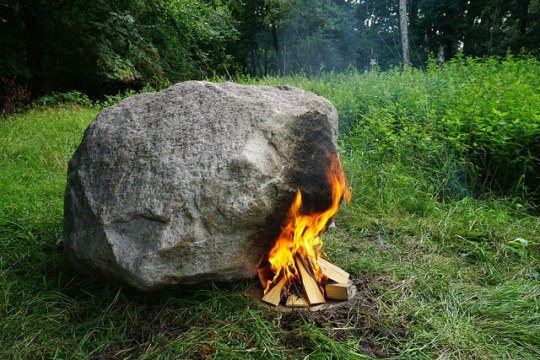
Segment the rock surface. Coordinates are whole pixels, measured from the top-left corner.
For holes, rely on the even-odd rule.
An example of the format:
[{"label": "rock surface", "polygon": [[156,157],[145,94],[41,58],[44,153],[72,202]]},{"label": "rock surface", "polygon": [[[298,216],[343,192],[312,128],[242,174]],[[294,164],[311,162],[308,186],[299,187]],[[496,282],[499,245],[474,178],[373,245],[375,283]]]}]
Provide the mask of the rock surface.
[{"label": "rock surface", "polygon": [[324,172],[327,162],[325,150],[335,151],[337,131],[337,112],[328,101],[312,93],[288,86],[245,86],[232,83],[216,84],[205,82],[191,81],[177,84],[161,92],[133,96],[101,112],[85,131],[83,140],[70,162],[65,197],[64,238],[69,258],[76,268],[88,273],[122,281],[146,292],[173,285],[254,277],[260,261],[271,245],[297,188],[301,189],[307,202],[316,207],[316,199],[329,199]]}]

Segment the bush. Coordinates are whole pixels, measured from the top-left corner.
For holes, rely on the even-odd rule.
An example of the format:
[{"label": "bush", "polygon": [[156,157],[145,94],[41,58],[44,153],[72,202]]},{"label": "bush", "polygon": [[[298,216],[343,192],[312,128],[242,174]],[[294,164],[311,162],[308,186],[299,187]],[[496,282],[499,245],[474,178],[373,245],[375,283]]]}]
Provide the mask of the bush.
[{"label": "bush", "polygon": [[387,169],[396,164],[443,200],[491,194],[506,196],[517,196],[530,201],[540,201],[540,81],[540,62],[534,59],[513,57],[480,59],[457,57],[440,67],[433,60],[424,71],[412,68],[405,71],[394,69],[386,72],[325,74],[317,78],[294,77],[261,79],[258,83],[290,83],[328,98],[339,111],[342,150],[348,153],[350,159],[368,164],[363,175],[384,165]]},{"label": "bush", "polygon": [[[131,96],[141,93],[155,92],[157,90],[151,86],[146,86],[138,92],[132,89],[128,89],[122,92],[119,92],[115,95],[105,95],[105,98],[103,100],[95,102],[95,106],[101,109],[114,105],[124,99]],[[164,85],[167,86],[171,84],[165,83]]]},{"label": "bush", "polygon": [[[540,67],[538,61],[531,59],[515,59],[508,57],[502,62],[492,58],[484,61],[473,59],[457,59],[449,63],[439,74],[443,79],[448,78],[448,82],[453,85],[455,95],[449,94],[446,106],[446,111],[442,112],[441,120],[446,130],[444,139],[456,149],[462,157],[470,161],[473,166],[469,173],[476,175],[476,186],[481,192],[490,191],[505,194],[517,194],[522,193],[527,197],[528,192],[537,192],[540,185]],[[537,198],[540,194],[531,194]]]},{"label": "bush", "polygon": [[0,77],[0,115],[5,114],[11,114],[16,112],[23,108],[30,100],[31,93],[29,89],[23,84],[12,78]]},{"label": "bush", "polygon": [[60,93],[54,92],[49,95],[46,95],[37,99],[32,103],[36,106],[55,106],[72,105],[76,105],[88,107],[91,107],[93,104],[87,95],[82,93],[78,91],[72,91]]}]

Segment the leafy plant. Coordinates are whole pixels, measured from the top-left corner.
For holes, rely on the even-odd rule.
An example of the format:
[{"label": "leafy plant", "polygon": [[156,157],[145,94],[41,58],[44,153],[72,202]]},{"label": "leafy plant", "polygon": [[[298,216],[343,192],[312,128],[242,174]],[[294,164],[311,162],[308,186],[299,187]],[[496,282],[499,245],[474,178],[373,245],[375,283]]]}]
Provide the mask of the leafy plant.
[{"label": "leafy plant", "polygon": [[87,95],[82,93],[78,91],[71,91],[69,92],[64,92],[62,93],[54,92],[49,95],[46,95],[37,99],[32,103],[36,106],[49,106],[74,105],[78,105],[87,107],[91,107],[93,103],[92,102]]},{"label": "leafy plant", "polygon": [[352,158],[359,158],[371,165],[389,163],[400,164],[423,184],[433,189],[441,200],[459,199],[468,196],[485,196],[491,194],[515,197],[537,203],[540,199],[540,62],[531,58],[517,57],[475,59],[460,56],[439,67],[433,58],[426,71],[416,69],[363,73],[352,72],[323,74],[313,79],[298,76],[262,79],[256,83],[286,83],[293,84],[326,97],[337,107],[340,117],[341,148]]},{"label": "leafy plant", "polygon": [[9,78],[0,76],[0,115],[7,114],[11,114],[23,108],[30,100],[30,92],[28,88],[23,84],[19,83],[15,78]]}]

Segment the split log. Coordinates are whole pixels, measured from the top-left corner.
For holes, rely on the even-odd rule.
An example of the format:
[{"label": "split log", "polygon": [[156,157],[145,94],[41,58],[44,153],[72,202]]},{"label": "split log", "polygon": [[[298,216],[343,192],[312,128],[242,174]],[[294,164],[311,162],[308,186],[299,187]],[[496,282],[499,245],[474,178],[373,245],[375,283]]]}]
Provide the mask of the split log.
[{"label": "split log", "polygon": [[310,276],[304,265],[305,261],[298,252],[295,258],[297,267],[299,271],[303,286],[306,297],[309,305],[321,304],[326,302],[322,293],[317,283],[314,278]]},{"label": "split log", "polygon": [[295,307],[306,308],[310,306],[304,297],[299,297],[293,294],[287,298],[286,305],[288,307]]},{"label": "split log", "polygon": [[327,299],[342,300],[350,300],[356,293],[356,287],[351,284],[341,283],[337,283],[335,284],[329,284],[325,285],[325,291]]},{"label": "split log", "polygon": [[281,295],[284,285],[285,287],[286,281],[286,277],[282,276],[280,281],[271,288],[269,292],[265,294],[261,300],[269,304],[276,306],[278,305],[281,299]]},{"label": "split log", "polygon": [[317,260],[317,261],[323,274],[327,276],[331,280],[332,280],[338,283],[342,283],[347,284],[350,276],[347,272],[335,265],[321,258]]}]

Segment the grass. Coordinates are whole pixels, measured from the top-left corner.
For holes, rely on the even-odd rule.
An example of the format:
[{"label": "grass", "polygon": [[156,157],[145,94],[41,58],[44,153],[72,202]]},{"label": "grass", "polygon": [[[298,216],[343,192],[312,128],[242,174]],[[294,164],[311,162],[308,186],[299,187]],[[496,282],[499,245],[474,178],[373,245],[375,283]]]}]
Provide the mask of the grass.
[{"label": "grass", "polygon": [[[82,138],[83,131],[99,110],[72,105],[35,108],[0,120],[0,357],[4,359],[67,358],[117,359],[121,358],[244,359],[355,359],[385,357],[404,359],[534,359],[540,357],[540,218],[534,215],[522,197],[501,197],[491,193],[460,192],[447,185],[459,179],[452,170],[465,165],[455,152],[448,151],[437,173],[425,163],[418,164],[410,141],[397,141],[392,149],[401,157],[370,152],[357,127],[352,126],[342,144],[344,166],[353,190],[354,201],[341,211],[335,228],[325,235],[325,250],[329,258],[355,276],[362,299],[345,313],[305,314],[301,313],[281,314],[261,306],[244,294],[257,284],[251,281],[177,288],[150,294],[139,293],[129,288],[78,273],[71,267],[58,240],[62,232],[63,200],[67,161]],[[367,104],[353,104],[352,91],[386,75],[359,75],[339,88],[331,78],[312,80],[298,77],[286,81],[316,91],[332,99],[343,116],[354,123],[361,112],[367,120]],[[366,121],[363,126],[368,133],[375,122]],[[382,93],[390,93],[383,83],[378,83]]]}]

